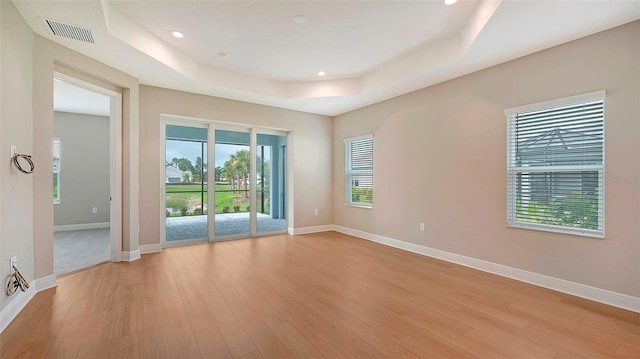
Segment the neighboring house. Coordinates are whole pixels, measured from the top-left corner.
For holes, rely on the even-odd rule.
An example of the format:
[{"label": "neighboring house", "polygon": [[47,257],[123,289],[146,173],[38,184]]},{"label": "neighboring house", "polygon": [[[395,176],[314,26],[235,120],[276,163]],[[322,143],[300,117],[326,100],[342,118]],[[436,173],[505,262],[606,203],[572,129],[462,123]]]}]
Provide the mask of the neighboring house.
[{"label": "neighboring house", "polygon": [[165,173],[165,183],[176,183],[189,182],[191,175],[191,171],[183,171],[178,168],[171,166],[166,166]]}]

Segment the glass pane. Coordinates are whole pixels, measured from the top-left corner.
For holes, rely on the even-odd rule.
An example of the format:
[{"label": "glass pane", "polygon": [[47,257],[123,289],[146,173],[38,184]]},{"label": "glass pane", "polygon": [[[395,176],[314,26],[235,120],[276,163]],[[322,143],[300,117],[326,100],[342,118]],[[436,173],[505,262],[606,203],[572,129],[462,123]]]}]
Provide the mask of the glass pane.
[{"label": "glass pane", "polygon": [[516,167],[539,166],[593,165],[603,163],[604,121],[604,101],[594,102],[518,114],[514,117],[515,123]]},{"label": "glass pane", "polygon": [[207,130],[203,128],[167,125],[166,149],[165,185],[166,241],[177,241],[189,239],[204,239],[208,238],[207,227],[207,165]]},{"label": "glass pane", "polygon": [[363,174],[359,175],[351,175],[351,202],[361,204],[373,204],[373,176],[370,174]]},{"label": "glass pane", "polygon": [[215,237],[236,237],[250,234],[250,181],[249,177],[250,171],[250,157],[249,134],[241,132],[216,130],[215,159],[216,174],[215,191]]},{"label": "glass pane", "polygon": [[516,220],[519,221],[575,228],[592,229],[597,230],[602,228],[599,214],[602,209],[600,183],[601,176],[598,171],[581,171],[579,172],[557,172],[517,173],[516,178],[517,189],[516,200]]},{"label": "glass pane", "polygon": [[285,166],[286,160],[286,136],[259,134],[257,136],[257,147],[256,151],[257,157],[257,190],[256,201],[257,223],[257,232],[281,232],[286,231],[287,227],[285,215],[285,190],[286,170]]},{"label": "glass pane", "polygon": [[52,161],[53,169],[53,204],[60,204],[60,138],[53,138],[53,157]]}]

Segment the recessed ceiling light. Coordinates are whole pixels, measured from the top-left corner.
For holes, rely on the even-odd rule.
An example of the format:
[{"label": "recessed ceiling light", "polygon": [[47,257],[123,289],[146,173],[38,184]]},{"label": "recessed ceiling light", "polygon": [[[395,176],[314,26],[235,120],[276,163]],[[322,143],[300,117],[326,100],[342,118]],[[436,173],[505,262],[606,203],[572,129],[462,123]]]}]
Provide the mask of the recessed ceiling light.
[{"label": "recessed ceiling light", "polygon": [[327,74],[323,71],[320,71],[316,74],[319,76],[324,76]]},{"label": "recessed ceiling light", "polygon": [[185,34],[180,31],[176,30],[173,30],[170,32],[174,37],[179,38],[184,38],[185,36]]},{"label": "recessed ceiling light", "polygon": [[306,21],[306,17],[303,15],[297,15],[294,17],[294,21],[297,23],[304,23]]},{"label": "recessed ceiling light", "polygon": [[457,0],[444,0],[444,3],[447,5],[451,5],[457,2]]}]

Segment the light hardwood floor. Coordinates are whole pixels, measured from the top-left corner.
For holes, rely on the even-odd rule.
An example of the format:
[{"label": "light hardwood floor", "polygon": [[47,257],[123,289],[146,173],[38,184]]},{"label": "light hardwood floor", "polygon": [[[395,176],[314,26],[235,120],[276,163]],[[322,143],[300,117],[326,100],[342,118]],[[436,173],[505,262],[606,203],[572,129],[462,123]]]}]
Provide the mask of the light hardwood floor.
[{"label": "light hardwood floor", "polygon": [[133,263],[108,263],[61,278],[58,287],[38,293],[0,337],[1,358],[231,358],[284,358],[289,357],[346,358],[538,358],[640,358],[640,315],[556,292],[332,232],[299,236],[279,236],[164,249],[162,253],[146,255]]}]

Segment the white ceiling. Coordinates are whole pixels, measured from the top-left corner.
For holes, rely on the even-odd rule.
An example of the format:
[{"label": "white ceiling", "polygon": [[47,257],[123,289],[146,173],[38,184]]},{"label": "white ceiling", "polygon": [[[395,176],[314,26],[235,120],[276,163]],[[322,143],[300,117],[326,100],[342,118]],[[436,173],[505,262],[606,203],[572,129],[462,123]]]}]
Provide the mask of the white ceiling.
[{"label": "white ceiling", "polygon": [[[414,1],[186,1],[182,0],[146,1],[44,1],[12,0],[35,33],[134,76],[145,84],[332,116],[359,108],[635,20],[640,19],[640,0],[600,0],[586,1],[564,0],[535,1],[495,0],[459,0],[456,4],[447,6],[440,0]],[[91,29],[96,41],[92,44],[53,35],[41,18],[48,18]],[[185,33],[185,39],[176,39],[168,33],[175,28]],[[307,20],[301,23],[294,21],[295,15],[303,15]],[[328,74],[323,77],[316,76],[320,70]]]},{"label": "white ceiling", "polygon": [[54,82],[54,111],[87,114],[101,116],[110,116],[110,97],[74,85],[59,79],[55,79]]}]

